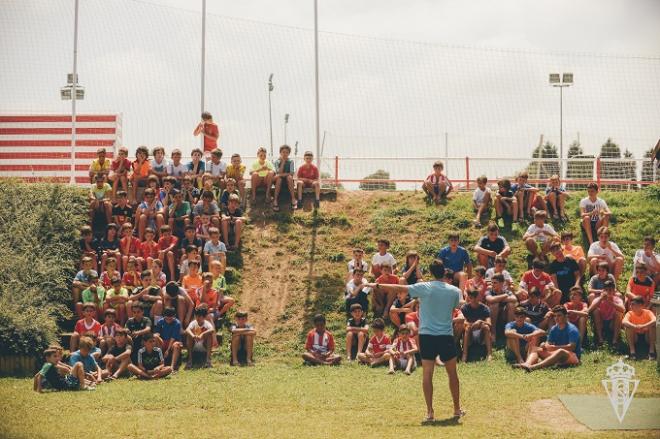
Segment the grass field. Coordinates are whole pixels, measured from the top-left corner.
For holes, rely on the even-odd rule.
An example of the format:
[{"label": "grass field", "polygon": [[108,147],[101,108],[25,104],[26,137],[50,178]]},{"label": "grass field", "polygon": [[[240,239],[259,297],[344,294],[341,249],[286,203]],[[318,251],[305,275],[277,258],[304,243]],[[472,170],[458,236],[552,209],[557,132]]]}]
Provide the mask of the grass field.
[{"label": "grass field", "polygon": [[[458,229],[465,244],[471,246],[484,231],[472,228],[469,197],[462,195],[440,208],[425,206],[419,193],[354,193],[341,193],[336,203],[324,203],[320,213],[298,212],[292,217],[255,210],[246,232],[240,281],[235,288],[240,307],[249,310],[260,334],[256,351],[258,365],[253,368],[229,368],[226,347],[217,355],[212,370],[183,371],[161,382],[143,382],[133,379],[102,385],[94,392],[35,394],[30,379],[0,379],[0,437],[22,438],[99,436],[106,437],[293,437],[424,437],[456,434],[468,437],[658,437],[658,432],[591,432],[573,419],[557,399],[558,394],[605,394],[600,380],[605,378],[605,369],[620,356],[620,352],[601,351],[584,353],[581,367],[562,370],[546,370],[529,374],[509,368],[500,349],[496,351],[493,362],[459,364],[463,403],[469,414],[458,424],[449,421],[430,426],[420,425],[425,410],[421,392],[421,370],[409,377],[399,374],[389,377],[384,369],[370,369],[353,364],[332,368],[303,367],[298,359],[311,314],[325,312],[341,353],[343,344],[342,286],[351,247],[360,245],[371,255],[376,237],[386,236],[394,243],[392,251],[399,261],[408,249],[418,249],[425,264],[445,242],[448,232]],[[637,193],[617,194],[604,194],[614,212],[613,237],[627,256],[640,246],[643,235],[656,232],[660,210],[657,195]],[[640,383],[637,397],[660,396],[660,378],[654,362],[642,361],[634,363]],[[524,231],[517,227],[503,232],[514,248],[508,269],[517,280],[524,269],[524,248],[518,239]],[[436,418],[441,419],[452,414],[444,371],[436,372]],[[570,201],[569,211],[575,219],[576,197]],[[565,226],[578,232],[576,220]],[[631,269],[628,258],[625,278]]]}]

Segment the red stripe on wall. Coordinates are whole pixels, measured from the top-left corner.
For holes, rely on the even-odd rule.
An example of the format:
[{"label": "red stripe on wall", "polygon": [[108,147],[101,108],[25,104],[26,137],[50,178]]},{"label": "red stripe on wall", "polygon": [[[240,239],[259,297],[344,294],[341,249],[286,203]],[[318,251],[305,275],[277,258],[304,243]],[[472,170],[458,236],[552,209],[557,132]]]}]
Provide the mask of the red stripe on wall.
[{"label": "red stripe on wall", "polygon": [[[0,172],[5,171],[24,171],[28,172],[33,171],[70,171],[70,165],[66,164],[58,165],[41,165],[37,164],[31,165],[13,165],[15,164],[8,165],[0,164]],[[76,165],[75,168],[78,171],[85,171],[89,170],[89,165]]]},{"label": "red stripe on wall", "polygon": [[[10,177],[11,179],[15,178],[29,183],[38,182],[66,183],[70,181],[70,177]],[[89,177],[85,176],[75,176],[76,183],[82,184],[89,185],[90,183]]]},{"label": "red stripe on wall", "polygon": [[[0,140],[0,147],[54,147],[71,146],[71,140],[10,140],[12,141],[4,140]],[[83,140],[76,140],[76,146],[113,146],[115,141],[113,140],[91,140],[85,139]]]},{"label": "red stripe on wall", "polygon": [[[23,116],[0,116],[0,122],[10,123],[23,122],[71,122],[72,117],[69,115],[27,115]],[[80,122],[116,122],[116,115],[77,115],[76,120]]]},{"label": "red stripe on wall", "polygon": [[[0,152],[0,159],[24,159],[28,160],[49,159],[70,159],[71,154],[67,152],[18,152],[6,153]],[[75,157],[78,159],[96,159],[98,155],[94,152],[76,152]],[[112,159],[113,156],[111,152],[106,152],[106,159]]]},{"label": "red stripe on wall", "polygon": [[[0,128],[0,135],[33,135],[56,134],[71,134],[71,128]],[[76,134],[115,134],[115,128],[82,128],[76,127]]]}]

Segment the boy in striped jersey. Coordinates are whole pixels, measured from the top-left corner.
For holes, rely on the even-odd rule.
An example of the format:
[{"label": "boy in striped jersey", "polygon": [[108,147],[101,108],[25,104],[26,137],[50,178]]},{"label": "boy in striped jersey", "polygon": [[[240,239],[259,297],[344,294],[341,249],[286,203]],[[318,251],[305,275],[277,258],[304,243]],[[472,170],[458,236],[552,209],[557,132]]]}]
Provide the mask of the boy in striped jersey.
[{"label": "boy in striped jersey", "polygon": [[335,345],[333,336],[330,332],[326,330],[326,321],[325,316],[318,314],[313,318],[314,328],[308,332],[305,347],[306,351],[302,357],[306,364],[317,365],[338,365],[342,358],[334,353]]}]

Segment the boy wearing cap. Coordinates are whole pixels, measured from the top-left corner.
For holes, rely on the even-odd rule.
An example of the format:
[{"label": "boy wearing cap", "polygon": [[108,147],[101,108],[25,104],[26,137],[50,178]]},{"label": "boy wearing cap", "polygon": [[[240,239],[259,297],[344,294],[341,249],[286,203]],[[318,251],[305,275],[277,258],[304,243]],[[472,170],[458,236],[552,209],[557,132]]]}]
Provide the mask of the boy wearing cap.
[{"label": "boy wearing cap", "polygon": [[604,286],[603,293],[594,299],[589,307],[588,312],[593,315],[596,337],[596,343],[599,345],[603,343],[603,328],[608,327],[613,331],[612,345],[615,346],[618,341],[621,328],[622,319],[625,312],[624,304],[622,300],[616,293],[615,283],[609,280],[604,282]]},{"label": "boy wearing cap", "polygon": [[637,360],[636,347],[637,342],[641,337],[649,346],[649,360],[655,360],[657,356],[655,348],[656,342],[656,315],[651,311],[644,308],[644,300],[638,296],[631,299],[631,309],[626,314],[623,320],[622,324],[625,329],[626,336],[630,351],[629,359],[633,360]]},{"label": "boy wearing cap", "polygon": [[302,197],[303,199],[303,188],[313,188],[315,193],[314,208],[319,208],[320,204],[320,191],[319,172],[317,167],[312,163],[313,159],[313,153],[307,150],[304,154],[304,164],[298,169],[297,176],[297,199],[298,197],[297,206],[300,210],[303,206]]}]

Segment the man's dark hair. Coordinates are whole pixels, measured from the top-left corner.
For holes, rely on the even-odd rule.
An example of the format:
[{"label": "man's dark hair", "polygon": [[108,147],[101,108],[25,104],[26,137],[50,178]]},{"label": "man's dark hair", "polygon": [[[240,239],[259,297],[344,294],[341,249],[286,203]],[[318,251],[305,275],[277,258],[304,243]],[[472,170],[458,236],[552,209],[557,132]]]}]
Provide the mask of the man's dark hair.
[{"label": "man's dark hair", "polygon": [[429,267],[429,270],[435,279],[442,279],[444,276],[445,272],[445,268],[443,262],[439,259],[434,259],[431,263]]}]

